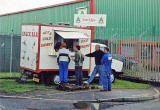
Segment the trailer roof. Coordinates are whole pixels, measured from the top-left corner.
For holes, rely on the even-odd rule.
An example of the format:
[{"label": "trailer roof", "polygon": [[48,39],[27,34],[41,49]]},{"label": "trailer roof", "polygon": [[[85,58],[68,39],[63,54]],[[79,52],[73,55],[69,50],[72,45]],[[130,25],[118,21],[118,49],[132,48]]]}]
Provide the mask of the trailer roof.
[{"label": "trailer roof", "polygon": [[41,7],[37,8],[29,9],[15,12],[8,13],[4,14],[0,14],[0,16],[5,16],[15,14],[27,12],[32,11],[39,10],[47,8],[55,7],[65,5],[71,4],[79,2],[87,1],[89,0],[74,0],[76,1],[71,1],[57,4],[46,6]]}]

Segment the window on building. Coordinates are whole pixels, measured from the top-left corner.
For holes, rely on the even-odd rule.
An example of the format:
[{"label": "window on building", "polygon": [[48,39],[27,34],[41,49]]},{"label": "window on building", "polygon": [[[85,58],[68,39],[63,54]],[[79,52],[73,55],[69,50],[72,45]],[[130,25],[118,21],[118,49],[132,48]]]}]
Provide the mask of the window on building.
[{"label": "window on building", "polygon": [[141,58],[146,58],[144,59],[149,58],[150,58],[151,54],[151,47],[149,46],[142,46],[141,49]]}]

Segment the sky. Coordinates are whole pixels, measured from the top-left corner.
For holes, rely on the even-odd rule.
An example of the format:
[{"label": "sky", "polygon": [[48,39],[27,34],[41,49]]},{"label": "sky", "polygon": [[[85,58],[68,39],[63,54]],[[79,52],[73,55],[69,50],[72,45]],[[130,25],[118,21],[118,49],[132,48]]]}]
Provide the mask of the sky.
[{"label": "sky", "polygon": [[74,1],[76,0],[0,0],[0,14],[10,13],[12,12],[21,11],[23,10],[35,8],[45,6],[56,4],[65,2]]}]

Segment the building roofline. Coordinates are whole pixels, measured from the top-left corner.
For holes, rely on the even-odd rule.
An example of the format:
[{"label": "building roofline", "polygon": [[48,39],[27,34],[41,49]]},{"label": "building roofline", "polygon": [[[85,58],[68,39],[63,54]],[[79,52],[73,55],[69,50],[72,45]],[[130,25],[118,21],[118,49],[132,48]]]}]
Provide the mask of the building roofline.
[{"label": "building roofline", "polygon": [[76,1],[72,1],[61,3],[56,4],[47,6],[40,7],[31,9],[24,10],[15,12],[8,13],[2,14],[0,14],[0,16],[5,16],[15,14],[27,12],[32,11],[44,9],[48,8],[61,6],[75,3],[86,1],[89,1],[87,0],[74,0]]}]

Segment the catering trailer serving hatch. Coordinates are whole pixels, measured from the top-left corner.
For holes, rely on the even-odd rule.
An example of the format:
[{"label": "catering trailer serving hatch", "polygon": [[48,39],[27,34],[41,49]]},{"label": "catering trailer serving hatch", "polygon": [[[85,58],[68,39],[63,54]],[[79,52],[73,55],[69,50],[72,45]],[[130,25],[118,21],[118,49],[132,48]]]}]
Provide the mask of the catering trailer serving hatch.
[{"label": "catering trailer serving hatch", "polygon": [[[57,74],[58,76],[59,71],[59,67],[57,61],[57,56],[58,52],[56,49],[56,45],[61,43],[62,42],[66,42],[71,55],[72,56],[74,56],[74,48],[77,43],[81,46],[81,50],[83,54],[85,54],[90,53],[91,49],[91,30],[87,28],[67,27],[63,26],[45,25],[36,24],[32,25],[28,24],[23,24],[21,27],[21,47],[20,64],[20,68],[24,70],[24,73],[30,74],[33,76],[33,80],[37,82],[40,82],[49,78],[50,80],[54,79]],[[86,57],[85,57],[83,65],[83,70],[84,75],[88,75],[88,73],[90,70],[91,62],[90,58]],[[69,75],[74,73],[75,64],[72,60],[69,64]]]}]

